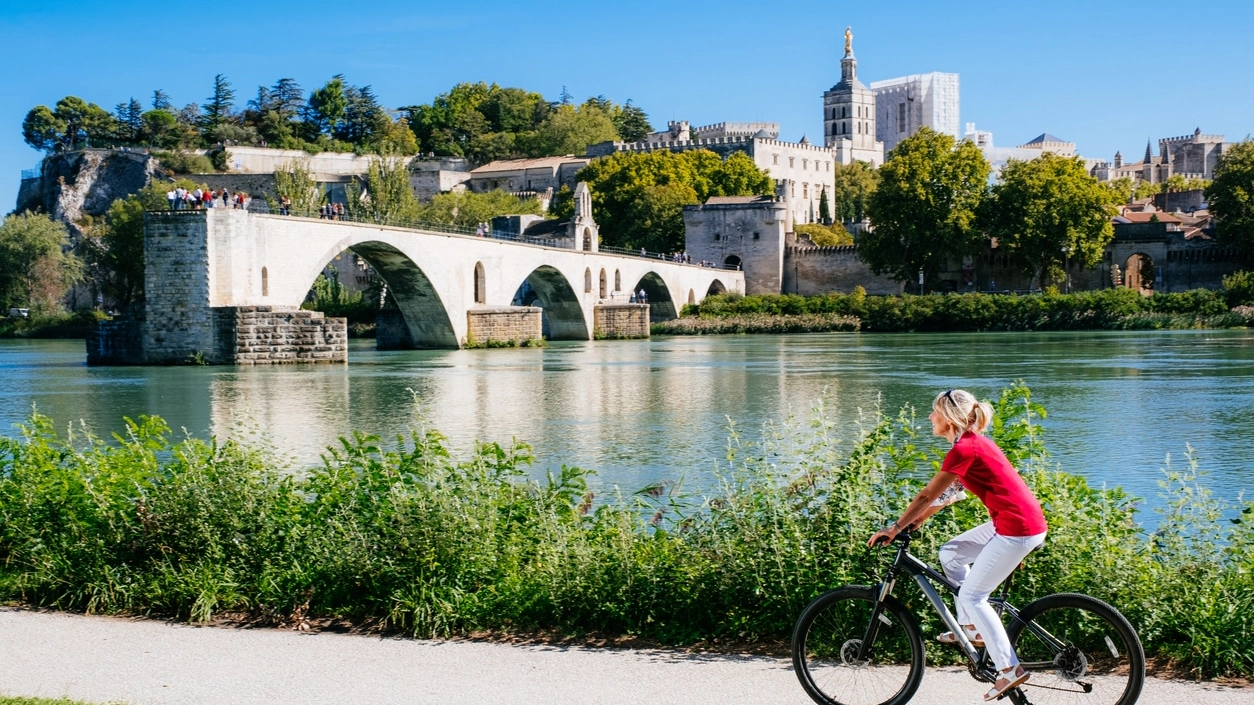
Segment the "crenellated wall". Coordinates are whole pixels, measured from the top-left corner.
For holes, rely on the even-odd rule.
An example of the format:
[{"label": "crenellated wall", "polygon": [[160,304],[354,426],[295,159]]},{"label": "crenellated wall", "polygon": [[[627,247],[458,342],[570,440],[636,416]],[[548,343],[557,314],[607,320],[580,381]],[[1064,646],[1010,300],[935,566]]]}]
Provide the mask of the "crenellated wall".
[{"label": "crenellated wall", "polygon": [[885,275],[875,275],[858,256],[855,245],[825,247],[809,247],[793,246],[787,247],[784,254],[783,287],[779,293],[814,295],[833,292],[849,293],[857,286],[862,286],[868,294],[877,295],[900,294],[903,290],[903,284]]}]

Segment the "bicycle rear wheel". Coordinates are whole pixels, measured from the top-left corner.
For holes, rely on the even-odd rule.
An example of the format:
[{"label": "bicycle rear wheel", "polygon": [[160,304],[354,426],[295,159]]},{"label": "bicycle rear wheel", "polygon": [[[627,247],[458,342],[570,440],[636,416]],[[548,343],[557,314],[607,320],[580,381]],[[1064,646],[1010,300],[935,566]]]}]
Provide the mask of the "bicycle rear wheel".
[{"label": "bicycle rear wheel", "polygon": [[[804,609],[795,627],[792,640],[793,665],[802,686],[811,698],[822,705],[905,705],[918,689],[923,674],[925,659],[922,637],[916,620],[900,602],[890,596],[880,604],[881,613],[874,618],[875,601],[872,587],[848,586],[821,595]],[[871,647],[859,656],[859,652],[868,634],[871,638]]]},{"label": "bicycle rear wheel", "polygon": [[1062,593],[1042,598],[1028,605],[1008,627],[1008,635],[1024,667],[1031,672],[1031,678],[1024,687],[1033,705],[1132,705],[1139,697],[1145,678],[1145,659],[1143,649],[1134,629],[1114,607],[1100,600],[1082,594]]}]

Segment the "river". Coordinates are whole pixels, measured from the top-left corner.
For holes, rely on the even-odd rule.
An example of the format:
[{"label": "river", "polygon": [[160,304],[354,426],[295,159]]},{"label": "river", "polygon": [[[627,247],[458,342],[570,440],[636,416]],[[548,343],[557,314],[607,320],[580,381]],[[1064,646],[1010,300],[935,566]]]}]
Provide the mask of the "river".
[{"label": "river", "polygon": [[322,449],[354,430],[394,437],[422,419],[447,434],[455,448],[465,449],[475,440],[524,440],[534,446],[538,473],[567,464],[597,470],[597,488],[637,489],[655,480],[684,478],[688,488],[708,487],[726,450],[729,417],[744,439],[760,438],[763,423],[807,414],[821,398],[839,435],[854,436],[860,411],[914,404],[923,423],[933,394],[948,387],[964,387],[987,399],[1016,379],[1023,379],[1050,414],[1042,423],[1052,461],[1099,484],[1119,485],[1155,507],[1165,457],[1178,464],[1191,444],[1216,495],[1232,499],[1254,479],[1254,331],[1219,331],[939,334],[861,334],[677,337],[648,340],[555,343],[544,349],[378,352],[371,341],[354,341],[347,366],[87,368],[82,341],[0,341],[0,429],[7,433],[36,407],[63,428],[80,419],[100,435],[119,430],[122,417],[155,414],[199,437],[260,430],[296,467],[317,463]]}]

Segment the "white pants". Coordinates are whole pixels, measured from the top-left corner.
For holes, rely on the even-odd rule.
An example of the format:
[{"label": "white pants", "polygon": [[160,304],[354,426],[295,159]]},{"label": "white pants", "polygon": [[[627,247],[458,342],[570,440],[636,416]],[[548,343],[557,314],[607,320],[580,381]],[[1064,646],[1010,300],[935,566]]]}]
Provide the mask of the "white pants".
[{"label": "white pants", "polygon": [[946,576],[960,586],[956,604],[959,624],[974,624],[984,641],[989,655],[997,667],[1004,670],[1018,665],[1019,661],[1009,641],[1003,623],[988,601],[989,596],[1009,575],[1028,554],[1044,542],[1046,533],[1023,537],[1008,537],[997,534],[990,521],[961,534],[942,546],[938,554]]}]

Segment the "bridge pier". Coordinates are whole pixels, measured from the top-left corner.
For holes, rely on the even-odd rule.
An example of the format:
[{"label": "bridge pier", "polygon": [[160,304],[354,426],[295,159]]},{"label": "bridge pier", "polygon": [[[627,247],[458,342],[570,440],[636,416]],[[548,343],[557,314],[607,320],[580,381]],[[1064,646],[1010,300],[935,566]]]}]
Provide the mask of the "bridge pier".
[{"label": "bridge pier", "polygon": [[634,339],[650,337],[650,304],[629,304],[599,304],[594,309],[594,339]]}]

